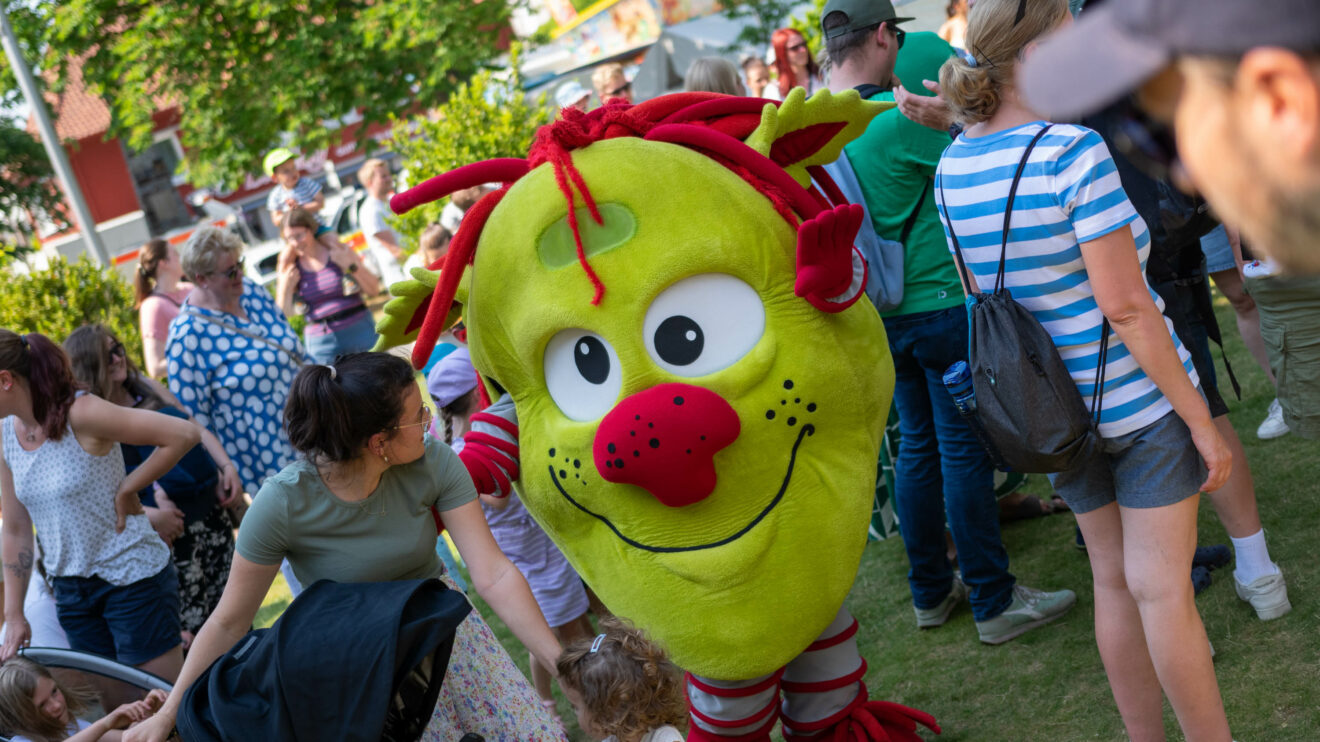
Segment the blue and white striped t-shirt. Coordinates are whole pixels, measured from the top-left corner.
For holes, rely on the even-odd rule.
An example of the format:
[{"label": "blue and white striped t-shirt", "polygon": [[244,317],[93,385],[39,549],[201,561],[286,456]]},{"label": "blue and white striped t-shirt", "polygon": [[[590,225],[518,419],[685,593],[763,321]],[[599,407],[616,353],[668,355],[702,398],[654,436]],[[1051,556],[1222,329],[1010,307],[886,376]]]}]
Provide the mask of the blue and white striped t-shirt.
[{"label": "blue and white striped t-shirt", "polygon": [[311,201],[323,190],[321,184],[316,181],[306,177],[301,177],[292,189],[287,188],[277,182],[267,196],[267,211],[275,211],[286,212],[291,208],[285,203],[288,198],[293,198],[300,204],[307,203]]},{"label": "blue and white striped t-shirt", "polygon": [[[1150,234],[1124,193],[1116,167],[1102,138],[1089,128],[1056,123],[1037,144],[1025,167],[1016,194],[1007,249],[1005,283],[1014,299],[1031,312],[1051,336],[1089,408],[1094,390],[1103,316],[1095,300],[1079,245],[1126,227],[1132,232],[1143,274],[1150,247]],[[937,171],[935,192],[941,215],[952,223],[968,267],[982,291],[991,291],[997,273],[1005,209],[1013,176],[1025,148],[1045,124],[1035,122],[980,137],[960,136],[943,154]],[[1172,407],[1140,367],[1120,339],[1111,330],[1100,429],[1104,437],[1118,437],[1147,426],[1172,411]],[[1166,317],[1165,321],[1180,359],[1194,384],[1199,382],[1191,360]],[[1151,289],[1152,300],[1163,311],[1161,298]]]}]

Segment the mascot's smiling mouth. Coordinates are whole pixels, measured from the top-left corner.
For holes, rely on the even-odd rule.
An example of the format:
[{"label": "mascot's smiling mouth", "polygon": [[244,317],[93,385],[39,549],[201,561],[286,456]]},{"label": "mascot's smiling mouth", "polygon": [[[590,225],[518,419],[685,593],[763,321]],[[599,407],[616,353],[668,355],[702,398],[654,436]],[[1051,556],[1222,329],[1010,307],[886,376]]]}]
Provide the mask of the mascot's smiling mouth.
[{"label": "mascot's smiling mouth", "polygon": [[562,496],[575,507],[605,524],[615,535],[630,546],[646,551],[658,553],[677,553],[703,550],[722,546],[732,542],[746,534],[767,516],[783,498],[788,488],[795,465],[798,449],[805,437],[814,434],[815,428],[812,424],[804,424],[800,430],[791,450],[786,472],[781,485],[775,496],[759,514],[739,530],[723,539],[700,545],[672,547],[643,544],[623,534],[608,518],[589,509],[570,496],[560,483],[553,465],[549,467],[551,481]]}]

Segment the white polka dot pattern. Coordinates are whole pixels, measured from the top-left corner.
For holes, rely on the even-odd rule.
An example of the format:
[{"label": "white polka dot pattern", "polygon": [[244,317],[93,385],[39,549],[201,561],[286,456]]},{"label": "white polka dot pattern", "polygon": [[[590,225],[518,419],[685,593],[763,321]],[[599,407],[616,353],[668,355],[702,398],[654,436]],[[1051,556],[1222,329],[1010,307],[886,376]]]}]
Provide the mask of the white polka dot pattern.
[{"label": "white polka dot pattern", "polygon": [[146,515],[128,516],[125,531],[115,534],[114,496],[126,474],[120,446],[115,444],[106,456],[92,456],[80,446],[70,427],[59,441],[47,440],[33,452],[22,449],[14,431],[14,417],[3,421],[3,446],[5,459],[12,472],[17,498],[29,512],[42,546],[42,560],[49,576],[99,577],[114,585],[123,586],[159,573],[171,559],[169,549],[153,530]]},{"label": "white polka dot pattern", "polygon": [[281,421],[293,377],[299,368],[285,352],[277,352],[266,342],[236,333],[215,322],[189,315],[193,312],[215,318],[227,325],[262,336],[302,358],[307,358],[301,342],[265,289],[246,278],[240,304],[248,319],[191,305],[171,322],[166,352],[170,388],[200,423],[217,435],[237,467],[246,492],[256,493],[263,481],[296,459],[296,453],[289,442]]}]

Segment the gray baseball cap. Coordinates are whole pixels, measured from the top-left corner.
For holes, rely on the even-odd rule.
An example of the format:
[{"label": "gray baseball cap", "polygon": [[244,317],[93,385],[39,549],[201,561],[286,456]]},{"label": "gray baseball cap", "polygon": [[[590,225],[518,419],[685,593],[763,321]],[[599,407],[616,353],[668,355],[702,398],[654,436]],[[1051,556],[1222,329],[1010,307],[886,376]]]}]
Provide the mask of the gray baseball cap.
[{"label": "gray baseball cap", "polygon": [[1070,118],[1096,111],[1139,87],[1182,55],[1237,57],[1256,47],[1279,47],[1301,52],[1320,52],[1320,0],[1108,0],[1094,10],[1083,12],[1078,22],[1043,41],[1018,72],[1019,88],[1032,109],[1049,117]]},{"label": "gray baseball cap", "polygon": [[915,20],[910,17],[898,17],[891,0],[828,0],[821,14],[822,21],[835,11],[843,12],[849,19],[847,24],[828,30],[822,29],[826,39],[834,38],[844,34],[878,25],[883,22],[894,24]]}]

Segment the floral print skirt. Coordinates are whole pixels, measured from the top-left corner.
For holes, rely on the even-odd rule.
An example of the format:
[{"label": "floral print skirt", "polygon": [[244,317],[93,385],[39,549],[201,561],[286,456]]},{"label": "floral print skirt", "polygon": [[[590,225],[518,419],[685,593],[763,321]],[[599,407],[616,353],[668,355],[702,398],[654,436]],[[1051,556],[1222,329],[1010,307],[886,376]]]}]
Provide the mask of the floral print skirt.
[{"label": "floral print skirt", "polygon": [[233,526],[226,509],[217,505],[207,516],[186,526],[185,532],[173,542],[173,560],[178,573],[181,614],[181,628],[195,635],[217,605],[227,582],[235,547]]},{"label": "floral print skirt", "polygon": [[422,742],[455,742],[468,733],[479,733],[489,742],[565,742],[567,738],[560,723],[544,709],[532,685],[515,665],[475,607],[457,630],[449,664],[432,718],[422,737]]}]

